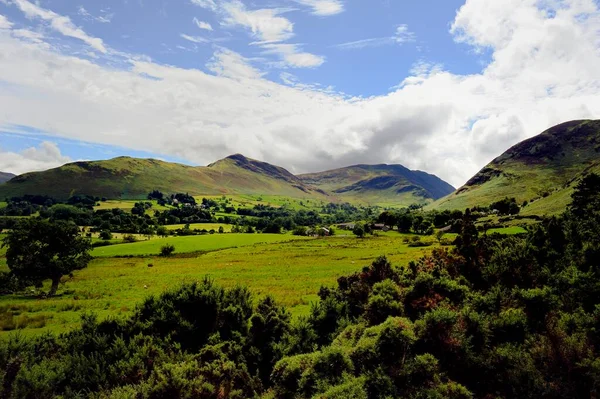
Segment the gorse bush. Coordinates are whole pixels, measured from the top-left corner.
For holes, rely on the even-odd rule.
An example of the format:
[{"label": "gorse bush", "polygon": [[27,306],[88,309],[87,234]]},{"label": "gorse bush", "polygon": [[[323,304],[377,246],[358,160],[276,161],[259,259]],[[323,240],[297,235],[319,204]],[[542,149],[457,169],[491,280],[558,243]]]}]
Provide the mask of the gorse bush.
[{"label": "gorse bush", "polygon": [[168,256],[172,255],[175,251],[175,246],[171,244],[165,244],[167,245],[163,245],[160,250],[160,255],[163,256]]},{"label": "gorse bush", "polygon": [[47,335],[29,340],[17,335],[0,342],[0,397],[5,398],[130,398],[194,397],[199,398],[472,398],[591,398],[600,390],[600,211],[600,190],[592,189],[598,180],[584,180],[576,191],[577,202],[561,217],[548,219],[520,237],[479,236],[467,211],[463,217],[454,249],[435,249],[431,254],[407,265],[393,266],[382,256],[356,274],[340,277],[335,288],[323,287],[319,292],[320,301],[312,305],[309,316],[292,321],[288,312],[269,297],[256,299],[244,288],[221,289],[209,280],[185,285],[145,300],[128,319],[99,321],[93,316],[85,316],[79,329],[60,336]]}]

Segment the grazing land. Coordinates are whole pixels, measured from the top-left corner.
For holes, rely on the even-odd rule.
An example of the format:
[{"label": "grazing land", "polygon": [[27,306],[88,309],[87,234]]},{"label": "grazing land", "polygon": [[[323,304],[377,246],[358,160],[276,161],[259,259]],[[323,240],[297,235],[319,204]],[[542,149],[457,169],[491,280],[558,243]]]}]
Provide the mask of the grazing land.
[{"label": "grazing land", "polygon": [[[9,295],[0,297],[0,315],[12,314],[15,328],[22,322],[20,334],[37,335],[47,331],[62,332],[78,327],[82,313],[95,312],[102,319],[127,315],[148,295],[161,293],[184,282],[198,281],[208,276],[224,287],[247,285],[259,298],[271,293],[279,303],[288,307],[294,316],[308,314],[311,302],[318,301],[317,292],[321,286],[334,286],[338,277],[358,271],[378,256],[385,255],[395,264],[405,264],[431,251],[431,247],[409,247],[405,239],[410,236],[390,232],[361,240],[351,235],[323,238],[311,238],[263,234],[258,235],[230,234],[166,238],[166,242],[174,243],[178,252],[210,248],[213,252],[202,254],[182,254],[167,258],[156,256],[137,256],[143,253],[158,253],[162,239],[97,248],[93,252],[96,257],[86,269],[75,272],[73,278],[66,278],[58,296],[50,299],[39,299],[32,295]],[[7,270],[3,252],[0,252],[0,270]],[[7,338],[16,332],[0,330],[0,337]],[[114,258],[101,251],[109,251],[111,256],[135,256],[131,258]],[[235,245],[239,248],[218,249]]]},{"label": "grazing land", "polygon": [[210,234],[212,235],[172,237],[119,244],[95,248],[92,252],[92,256],[97,257],[111,257],[155,255],[159,254],[161,247],[167,244],[174,245],[177,253],[207,252],[224,249],[264,243],[273,243],[287,241],[307,239],[306,237],[295,236],[287,234]]}]

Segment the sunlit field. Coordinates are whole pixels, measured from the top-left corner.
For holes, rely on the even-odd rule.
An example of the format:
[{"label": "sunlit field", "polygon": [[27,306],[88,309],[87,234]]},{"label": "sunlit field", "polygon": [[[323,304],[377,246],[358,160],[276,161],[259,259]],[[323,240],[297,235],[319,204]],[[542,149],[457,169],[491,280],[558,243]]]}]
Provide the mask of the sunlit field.
[{"label": "sunlit field", "polygon": [[[188,253],[166,258],[154,256],[123,258],[108,257],[107,252],[92,261],[86,269],[78,271],[61,286],[57,298],[39,299],[34,296],[11,295],[0,297],[0,315],[13,313],[13,327],[20,333],[28,335],[49,331],[60,332],[77,327],[82,313],[95,312],[101,318],[123,316],[132,311],[138,303],[151,294],[158,294],[183,282],[200,280],[208,276],[223,286],[246,285],[260,297],[269,294],[288,307],[294,316],[308,314],[310,303],[318,299],[316,294],[321,286],[334,286],[338,277],[357,271],[381,255],[385,255],[395,264],[403,264],[421,256],[433,247],[411,248],[403,241],[405,236],[395,233],[361,239],[351,236],[302,239],[285,235],[237,235],[233,234],[166,238],[165,242],[174,242],[178,250],[213,247],[213,251],[204,254]],[[120,256],[157,252],[160,247],[161,238],[145,242],[110,246],[95,249],[94,255],[102,254],[101,250]],[[0,337],[7,337],[16,330],[0,331]],[[218,250],[218,246],[225,247],[236,244],[240,247]],[[1,267],[6,269],[4,256]]]}]

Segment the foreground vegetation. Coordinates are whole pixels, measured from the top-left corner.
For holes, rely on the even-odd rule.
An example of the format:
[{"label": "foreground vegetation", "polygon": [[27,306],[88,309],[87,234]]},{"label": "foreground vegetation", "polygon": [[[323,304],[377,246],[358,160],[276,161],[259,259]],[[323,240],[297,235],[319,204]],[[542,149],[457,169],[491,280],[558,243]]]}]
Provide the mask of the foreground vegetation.
[{"label": "foreground vegetation", "polygon": [[[129,315],[145,297],[177,286],[183,282],[201,281],[206,275],[225,288],[244,283],[257,298],[270,294],[281,304],[286,306],[294,316],[308,315],[311,303],[318,300],[317,292],[322,285],[329,286],[341,275],[354,272],[381,254],[386,254],[393,262],[404,263],[431,251],[431,247],[411,247],[403,241],[409,236],[391,232],[359,240],[352,235],[294,240],[292,235],[271,235],[273,242],[265,242],[266,235],[229,234],[186,237],[169,237],[166,241],[187,240],[193,248],[205,248],[206,239],[218,244],[217,239],[230,237],[261,238],[263,243],[237,242],[237,248],[222,249],[203,254],[194,253],[180,254],[183,248],[178,242],[174,256],[168,257],[158,256],[158,246],[151,256],[129,257],[141,242],[97,248],[104,249],[118,248],[121,258],[102,257],[92,260],[87,268],[76,272],[72,278],[66,277],[57,297],[43,298],[38,294],[50,288],[48,282],[38,292],[0,296],[0,339],[6,339],[17,332],[29,336],[42,334],[48,331],[64,332],[79,326],[81,313],[94,311],[100,320],[110,317]],[[429,242],[436,244],[432,237]]]},{"label": "foreground vegetation", "polygon": [[[393,262],[382,256],[361,271],[338,278],[336,286],[323,286],[318,292],[320,301],[313,304],[305,317],[295,318],[271,296],[257,298],[245,287],[222,288],[210,279],[188,282],[163,294],[147,297],[129,316],[102,321],[87,315],[81,327],[63,335],[47,335],[30,339],[14,336],[0,342],[1,395],[5,398],[85,397],[100,398],[156,398],[179,397],[225,398],[397,398],[533,398],[594,397],[600,385],[600,278],[598,264],[600,257],[600,176],[590,176],[577,186],[569,212],[544,221],[525,234],[508,236],[479,235],[469,212],[464,215],[454,249],[440,248],[414,262]],[[329,239],[296,243],[320,242],[330,246]],[[356,243],[370,241],[353,238]],[[316,256],[310,264],[319,264]]]}]

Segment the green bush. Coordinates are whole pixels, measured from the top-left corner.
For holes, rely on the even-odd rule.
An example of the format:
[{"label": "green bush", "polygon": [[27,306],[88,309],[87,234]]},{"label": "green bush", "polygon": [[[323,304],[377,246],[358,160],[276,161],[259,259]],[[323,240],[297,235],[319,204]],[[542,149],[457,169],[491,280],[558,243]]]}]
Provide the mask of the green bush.
[{"label": "green bush", "polygon": [[137,241],[136,237],[134,235],[130,234],[125,234],[122,239],[124,243],[132,243]]},{"label": "green bush", "polygon": [[175,252],[175,246],[171,244],[166,244],[162,246],[160,250],[160,255],[165,257],[170,256]]}]

